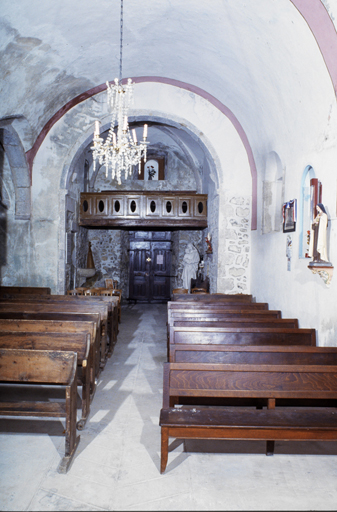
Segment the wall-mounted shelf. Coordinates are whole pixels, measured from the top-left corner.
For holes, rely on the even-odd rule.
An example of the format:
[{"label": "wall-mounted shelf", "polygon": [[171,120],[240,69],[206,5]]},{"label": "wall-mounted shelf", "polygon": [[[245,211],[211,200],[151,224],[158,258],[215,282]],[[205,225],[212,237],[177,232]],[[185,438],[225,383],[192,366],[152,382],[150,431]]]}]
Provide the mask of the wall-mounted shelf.
[{"label": "wall-mounted shelf", "polygon": [[318,274],[324,281],[327,286],[330,286],[333,275],[333,270],[334,268],[331,263],[327,262],[312,262],[308,264],[308,268],[312,271],[313,274]]},{"label": "wall-mounted shelf", "polygon": [[98,193],[81,193],[79,213],[79,225],[86,227],[92,227],[141,228],[181,228],[203,229],[207,227],[207,195],[188,191],[175,192],[167,191],[148,192],[144,191],[106,191]]}]

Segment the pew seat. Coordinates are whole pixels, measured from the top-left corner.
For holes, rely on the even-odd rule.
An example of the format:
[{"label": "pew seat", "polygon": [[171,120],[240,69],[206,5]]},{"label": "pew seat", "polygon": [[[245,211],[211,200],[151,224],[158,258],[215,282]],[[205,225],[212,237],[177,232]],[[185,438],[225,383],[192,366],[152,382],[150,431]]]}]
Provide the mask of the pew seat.
[{"label": "pew seat", "polygon": [[[4,397],[0,403],[0,415],[9,416],[29,416],[65,418],[65,453],[58,467],[58,473],[66,473],[72,461],[80,439],[76,432],[77,410],[77,354],[73,352],[42,350],[8,349],[1,348],[0,353],[0,382],[7,390]],[[49,386],[58,387],[64,389],[64,400],[34,400],[33,390],[31,394],[31,400],[25,401],[18,399],[8,399],[8,386],[13,385],[24,387]]]},{"label": "pew seat", "polygon": [[90,376],[90,387],[91,401],[95,393],[98,374],[99,376],[99,361],[97,357],[97,330],[96,323],[91,321],[85,321],[65,320],[59,321],[55,320],[11,319],[0,319],[0,332],[10,332],[15,333],[22,332],[33,333],[40,332],[45,334],[54,333],[72,334],[75,333],[83,333],[90,336],[91,355]]},{"label": "pew seat", "polygon": [[[167,466],[170,437],[181,439],[266,440],[266,455],[274,454],[274,440],[289,441],[293,440],[308,441],[312,440],[329,441],[337,441],[337,366],[325,365],[266,365],[234,364],[172,363],[164,363],[163,404],[160,414],[159,424],[161,428],[161,456],[160,473],[164,472]],[[198,406],[198,398],[209,397],[266,399],[267,408],[243,407]],[[278,406],[278,401],[283,399],[287,401],[308,399],[315,403],[309,407]],[[179,397],[190,397],[192,402],[188,405],[179,404]],[[325,400],[334,400],[334,406],[328,408],[325,404]]]},{"label": "pew seat", "polygon": [[77,384],[82,387],[82,395],[81,399],[82,415],[80,419],[77,423],[77,430],[83,430],[89,415],[91,398],[90,391],[90,369],[92,368],[93,348],[90,343],[90,335],[86,333],[69,333],[53,332],[49,333],[37,332],[12,332],[0,331],[0,349],[48,350],[57,351],[75,352],[77,355],[77,362],[78,366],[77,371],[78,380]]}]

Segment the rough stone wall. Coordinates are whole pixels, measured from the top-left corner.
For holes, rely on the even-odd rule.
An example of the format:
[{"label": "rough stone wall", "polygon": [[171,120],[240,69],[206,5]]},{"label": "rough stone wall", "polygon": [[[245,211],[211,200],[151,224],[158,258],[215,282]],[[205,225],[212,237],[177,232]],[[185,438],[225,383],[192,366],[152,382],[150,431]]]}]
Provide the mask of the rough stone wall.
[{"label": "rough stone wall", "polygon": [[[218,265],[221,260],[221,254],[219,250],[219,236],[222,236],[222,226],[219,225],[219,196],[215,191],[208,195],[208,228],[203,231],[203,247],[205,256],[204,257],[204,277],[208,276],[210,284],[210,293],[216,293],[218,291]],[[213,253],[209,254],[206,253],[207,247],[205,239],[209,233],[211,236],[211,242]],[[221,229],[221,233],[219,235],[219,229]]]},{"label": "rough stone wall", "polygon": [[[117,279],[120,287],[121,281],[120,277],[122,261],[121,252],[121,230],[90,229],[92,230],[88,230],[88,242],[91,241],[91,247],[96,273],[92,278],[87,279],[86,286],[90,283],[90,286],[97,287],[105,286],[105,279],[108,278]],[[88,243],[86,246],[86,255],[88,250]]]},{"label": "rough stone wall", "polygon": [[[119,288],[122,289],[122,298],[126,299],[129,295],[129,235],[128,231],[120,230],[108,230],[96,229],[86,230],[82,228],[79,231],[77,241],[77,262],[80,268],[86,268],[86,261],[88,249],[88,243],[90,240],[96,272],[94,276],[81,281],[81,284],[88,287],[96,287],[105,286],[105,279],[110,278],[117,279]],[[172,243],[171,282],[171,290],[175,288],[184,286],[181,278],[183,269],[182,262],[188,241],[195,245],[200,255],[206,260],[203,241],[204,235],[203,231],[191,230],[180,230],[172,232]],[[77,286],[81,285],[78,278]]]},{"label": "rough stone wall", "polygon": [[225,245],[226,249],[224,257],[225,259],[225,283],[226,293],[249,293],[249,284],[251,249],[250,230],[250,199],[243,197],[232,197],[227,197],[226,206],[226,216]]}]

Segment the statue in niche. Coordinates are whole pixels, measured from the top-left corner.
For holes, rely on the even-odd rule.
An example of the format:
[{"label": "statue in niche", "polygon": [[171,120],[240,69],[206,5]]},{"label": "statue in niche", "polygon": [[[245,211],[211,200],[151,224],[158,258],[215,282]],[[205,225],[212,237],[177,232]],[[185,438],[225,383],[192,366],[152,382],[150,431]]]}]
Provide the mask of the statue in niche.
[{"label": "statue in niche", "polygon": [[328,262],[327,249],[327,237],[328,217],[324,206],[321,202],[316,205],[317,215],[313,221],[310,236],[310,241],[309,256],[313,258],[313,262],[321,263]]},{"label": "statue in niche", "polygon": [[95,269],[95,267],[93,257],[91,246],[91,242],[89,241],[88,253],[87,258],[87,268],[90,269]]},{"label": "statue in niche", "polygon": [[182,276],[183,284],[184,288],[188,289],[189,294],[191,291],[191,279],[196,279],[198,268],[200,257],[199,259],[199,254],[197,250],[192,243],[188,243],[186,248],[185,253],[183,260],[183,269]]}]

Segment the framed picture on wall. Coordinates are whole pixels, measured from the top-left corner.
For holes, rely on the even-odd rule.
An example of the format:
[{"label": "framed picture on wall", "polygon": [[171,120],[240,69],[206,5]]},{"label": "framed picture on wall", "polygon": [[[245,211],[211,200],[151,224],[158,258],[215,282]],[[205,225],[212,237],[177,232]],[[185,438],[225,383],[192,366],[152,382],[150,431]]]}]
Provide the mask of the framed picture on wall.
[{"label": "framed picture on wall", "polygon": [[298,200],[294,199],[292,200],[287,202],[283,204],[283,232],[293,232],[296,230],[297,214],[297,201]]},{"label": "framed picture on wall", "polygon": [[164,180],[164,170],[165,158],[150,157],[145,163],[142,159],[141,164],[141,172],[138,178],[139,180],[150,181]]}]

